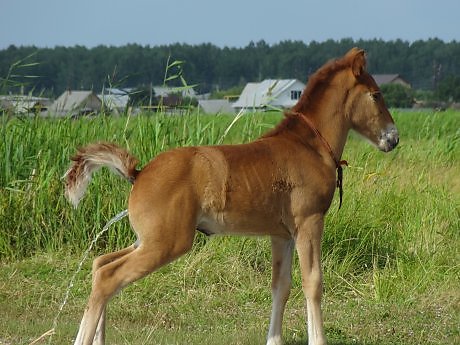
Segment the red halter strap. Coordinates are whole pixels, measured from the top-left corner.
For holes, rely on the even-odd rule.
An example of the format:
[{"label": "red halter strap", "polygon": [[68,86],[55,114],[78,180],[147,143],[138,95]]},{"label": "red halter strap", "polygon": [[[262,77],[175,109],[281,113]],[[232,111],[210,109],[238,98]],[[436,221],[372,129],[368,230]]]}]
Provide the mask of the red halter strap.
[{"label": "red halter strap", "polygon": [[312,121],[302,113],[294,112],[293,114],[299,115],[300,117],[313,131],[320,140],[328,152],[334,162],[336,166],[337,174],[337,181],[336,185],[339,190],[340,203],[339,204],[339,209],[341,208],[343,195],[343,165],[348,166],[348,162],[345,160],[338,160],[336,159],[331,147],[325,138],[321,134]]}]

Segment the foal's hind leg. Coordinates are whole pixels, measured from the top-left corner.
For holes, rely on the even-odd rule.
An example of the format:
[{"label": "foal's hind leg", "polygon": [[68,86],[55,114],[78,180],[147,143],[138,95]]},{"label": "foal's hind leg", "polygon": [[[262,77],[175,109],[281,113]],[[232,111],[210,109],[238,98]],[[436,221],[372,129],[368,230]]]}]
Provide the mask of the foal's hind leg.
[{"label": "foal's hind leg", "polygon": [[[93,262],[92,269],[93,279],[94,281],[95,274],[98,269],[109,263],[114,261],[131,252],[135,249],[134,245],[123,249],[116,252],[110,253],[97,257]],[[103,345],[105,342],[105,307],[100,318],[94,340],[92,345]],[[85,315],[84,315],[74,344],[82,344],[82,333],[84,329],[84,325]]]},{"label": "foal's hind leg", "polygon": [[[116,260],[130,253],[135,249],[135,245],[131,246],[115,252],[103,255],[95,259],[93,262],[92,270],[93,274],[93,280],[96,273],[99,269],[107,264]],[[93,345],[105,345],[105,328],[106,312],[106,308],[104,308],[101,315],[97,328],[93,343]]]},{"label": "foal's hind leg", "polygon": [[98,324],[104,309],[109,299],[117,292],[128,284],[145,276],[165,264],[173,260],[190,249],[193,239],[193,228],[185,230],[178,239],[170,236],[162,236],[157,229],[157,236],[151,236],[148,241],[143,241],[139,247],[98,269],[94,274],[92,290],[80,328],[79,336],[74,345],[92,345]]}]

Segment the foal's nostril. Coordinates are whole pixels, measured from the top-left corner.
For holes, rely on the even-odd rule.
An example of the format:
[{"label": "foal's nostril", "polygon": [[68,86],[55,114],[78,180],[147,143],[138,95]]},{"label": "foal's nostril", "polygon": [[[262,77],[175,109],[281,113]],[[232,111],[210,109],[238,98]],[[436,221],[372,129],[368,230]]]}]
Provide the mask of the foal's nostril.
[{"label": "foal's nostril", "polygon": [[388,140],[391,145],[392,143],[393,148],[394,147],[399,143],[399,137],[397,136],[395,137],[389,138]]},{"label": "foal's nostril", "polygon": [[396,147],[398,145],[399,141],[399,134],[396,130],[396,132],[393,137],[393,145],[394,143],[393,147]]},{"label": "foal's nostril", "polygon": [[391,149],[395,148],[398,145],[399,141],[399,134],[396,128],[394,126],[387,134],[387,140],[390,145]]},{"label": "foal's nostril", "polygon": [[399,141],[399,134],[397,130],[394,126],[390,126],[387,130],[382,132],[381,135],[380,140],[380,144],[378,145],[382,151],[387,152],[391,151],[392,150],[398,145]]}]

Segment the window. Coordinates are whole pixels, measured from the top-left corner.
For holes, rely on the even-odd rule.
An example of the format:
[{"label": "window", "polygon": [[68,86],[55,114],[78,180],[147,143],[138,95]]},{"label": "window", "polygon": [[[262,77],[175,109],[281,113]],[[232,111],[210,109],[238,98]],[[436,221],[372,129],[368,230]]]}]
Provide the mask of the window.
[{"label": "window", "polygon": [[301,95],[301,91],[295,90],[291,90],[291,100],[297,100],[299,99]]}]

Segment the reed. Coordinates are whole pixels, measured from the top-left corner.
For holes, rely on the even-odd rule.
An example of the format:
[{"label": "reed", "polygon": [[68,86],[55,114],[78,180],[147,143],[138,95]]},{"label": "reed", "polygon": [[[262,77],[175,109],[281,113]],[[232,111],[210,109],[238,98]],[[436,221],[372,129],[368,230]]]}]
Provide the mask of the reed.
[{"label": "reed", "polygon": [[[127,147],[140,158],[143,165],[160,152],[178,146],[201,145],[210,145],[220,142],[245,142],[261,134],[264,128],[262,116],[246,116],[240,121],[224,136],[225,130],[233,120],[232,116],[206,116],[195,114],[190,114],[183,116],[173,116],[160,114],[155,116],[145,116],[116,118],[106,117],[84,118],[78,120],[42,118],[14,118],[3,116],[2,121],[0,150],[3,158],[0,177],[1,193],[0,197],[2,208],[1,213],[2,221],[0,227],[0,257],[9,258],[20,258],[44,250],[56,250],[65,246],[77,250],[84,249],[92,235],[114,214],[126,207],[126,197],[130,186],[103,172],[95,178],[95,184],[91,187],[98,192],[86,199],[84,205],[76,211],[71,209],[63,197],[63,185],[61,178],[69,163],[69,158],[75,151],[77,147],[93,141],[112,141]],[[133,238],[129,228],[126,224],[102,240],[100,245],[108,250],[128,243]]]}]

